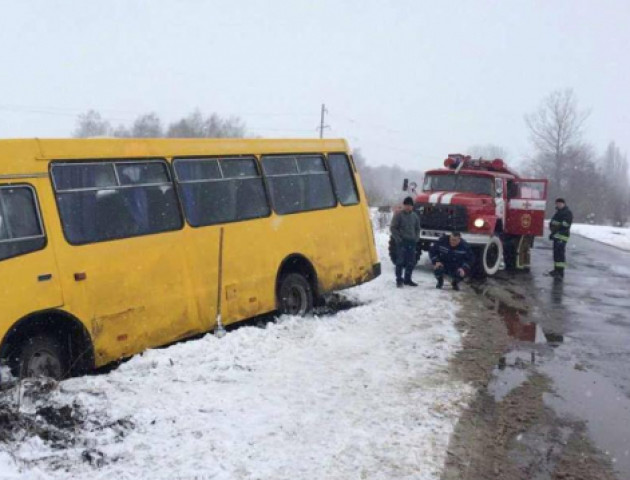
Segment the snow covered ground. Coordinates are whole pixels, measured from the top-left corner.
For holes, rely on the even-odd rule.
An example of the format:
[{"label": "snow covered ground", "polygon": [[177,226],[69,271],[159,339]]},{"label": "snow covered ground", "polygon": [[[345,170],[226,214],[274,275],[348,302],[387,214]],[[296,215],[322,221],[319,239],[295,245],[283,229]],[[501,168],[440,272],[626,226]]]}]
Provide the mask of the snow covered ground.
[{"label": "snow covered ground", "polygon": [[571,228],[572,233],[576,233],[590,239],[626,250],[630,250],[630,228],[613,227],[582,224],[573,224]]},{"label": "snow covered ground", "polygon": [[73,433],[74,445],[59,449],[35,436],[26,435],[23,441],[0,445],[0,478],[5,479],[272,479],[310,480],[333,479],[438,479],[445,457],[449,436],[472,391],[469,386],[448,379],[447,363],[461,342],[453,323],[457,306],[452,301],[453,291],[435,291],[433,278],[425,272],[415,273],[421,288],[395,289],[392,268],[386,254],[387,234],[376,234],[384,274],[379,279],[344,293],[361,305],[335,314],[309,318],[284,317],[264,328],[244,327],[231,332],[220,340],[211,335],[164,349],[148,351],[107,374],[66,380],[51,396],[55,405],[74,404],[95,421]]}]

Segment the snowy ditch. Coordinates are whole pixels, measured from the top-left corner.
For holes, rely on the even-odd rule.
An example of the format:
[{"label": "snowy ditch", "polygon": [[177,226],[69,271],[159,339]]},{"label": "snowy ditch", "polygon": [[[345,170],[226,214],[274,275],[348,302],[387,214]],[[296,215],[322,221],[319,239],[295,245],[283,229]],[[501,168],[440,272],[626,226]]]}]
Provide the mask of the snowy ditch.
[{"label": "snowy ditch", "polygon": [[[375,281],[342,293],[340,303],[354,307],[307,318],[283,317],[262,327],[239,327],[220,340],[211,335],[139,355],[107,374],[69,379],[43,393],[38,385],[33,395],[21,395],[20,428],[0,437],[0,476],[4,479],[236,479],[439,479],[451,432],[472,392],[471,387],[448,378],[448,360],[460,346],[460,337],[454,326],[457,309],[451,290],[435,291],[433,278],[425,272],[415,273],[420,288],[395,289],[392,267],[387,258],[387,235],[378,232],[376,236],[384,274]],[[5,392],[0,415],[0,428],[8,432],[16,420],[16,392]]]}]

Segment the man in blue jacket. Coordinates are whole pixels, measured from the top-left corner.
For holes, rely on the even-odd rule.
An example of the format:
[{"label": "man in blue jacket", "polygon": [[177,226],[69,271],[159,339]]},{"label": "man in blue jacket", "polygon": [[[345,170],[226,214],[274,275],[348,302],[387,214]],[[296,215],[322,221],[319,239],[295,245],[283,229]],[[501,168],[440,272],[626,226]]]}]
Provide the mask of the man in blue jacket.
[{"label": "man in blue jacket", "polygon": [[453,232],[449,235],[444,235],[436,242],[432,246],[429,253],[430,259],[434,267],[434,273],[437,279],[437,283],[436,288],[442,289],[444,281],[444,275],[450,276],[452,280],[451,283],[453,290],[459,290],[459,282],[465,278],[470,273],[474,259],[474,255],[468,243],[462,239],[460,232]]}]

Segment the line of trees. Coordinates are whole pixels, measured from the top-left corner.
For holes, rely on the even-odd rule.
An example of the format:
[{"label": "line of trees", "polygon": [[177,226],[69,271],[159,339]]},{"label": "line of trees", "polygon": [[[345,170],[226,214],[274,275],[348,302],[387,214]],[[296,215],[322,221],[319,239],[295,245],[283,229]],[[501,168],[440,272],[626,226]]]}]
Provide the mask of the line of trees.
[{"label": "line of trees", "polygon": [[[576,96],[571,89],[555,91],[545,97],[537,109],[525,117],[534,153],[522,166],[526,176],[549,178],[549,198],[564,197],[573,210],[576,221],[625,226],[630,219],[630,183],[628,157],[612,140],[603,154],[598,155],[593,146],[584,140],[585,125],[590,113],[579,108]],[[74,137],[80,138],[105,136],[127,138],[242,138],[247,134],[244,122],[238,117],[222,117],[215,113],[204,115],[198,110],[167,125],[154,113],[140,115],[129,125],[120,124],[115,127],[97,111],[90,110],[78,117]],[[354,153],[355,163],[361,175],[364,187],[370,204],[375,206],[399,203],[403,194],[401,190],[402,180],[407,178],[420,184],[423,178],[423,172],[416,170],[405,170],[397,165],[369,166],[358,148]],[[467,153],[477,157],[506,159],[507,153],[502,147],[490,144],[472,146]],[[547,215],[551,215],[553,211],[553,202],[549,202]]]},{"label": "line of trees", "polygon": [[404,177],[421,185],[423,177],[423,172],[416,170],[405,170],[397,165],[390,166],[382,165],[374,167],[368,165],[365,158],[359,149],[353,150],[353,157],[356,167],[360,174],[362,183],[370,206],[381,206],[392,205],[400,203],[404,194],[402,187]]},{"label": "line of trees", "polygon": [[[238,117],[223,118],[215,113],[205,116],[197,109],[187,116],[165,126],[157,114],[151,113],[138,116],[130,125],[120,124],[114,127],[110,121],[105,118],[97,111],[90,110],[78,116],[73,136],[77,138],[111,137],[126,138],[243,138],[247,133],[244,122]],[[402,181],[406,178],[419,182],[423,175],[421,171],[404,170],[397,166],[380,166],[374,167],[368,166],[361,151],[357,149],[354,153],[353,157],[361,175],[368,199],[371,205],[388,205],[400,202]]]},{"label": "line of trees", "polygon": [[244,122],[238,117],[224,118],[215,113],[205,116],[197,109],[187,116],[165,126],[157,114],[151,113],[138,116],[130,125],[119,124],[115,127],[97,111],[90,110],[83,114],[79,115],[76,128],[73,134],[74,138],[103,137],[136,138],[159,138],[163,137],[174,138],[241,138],[245,136],[246,130]]},{"label": "line of trees", "polygon": [[[572,210],[577,221],[602,224],[610,223],[621,226],[626,225],[630,216],[630,182],[627,155],[621,151],[612,140],[604,153],[598,155],[593,146],[584,140],[585,124],[589,116],[589,111],[580,109],[574,92],[570,89],[554,91],[544,98],[536,111],[524,117],[530,134],[530,140],[534,149],[534,154],[526,164],[527,173],[533,176],[549,178],[549,198],[562,197],[566,199]],[[549,202],[549,215],[553,210],[553,202]]]}]

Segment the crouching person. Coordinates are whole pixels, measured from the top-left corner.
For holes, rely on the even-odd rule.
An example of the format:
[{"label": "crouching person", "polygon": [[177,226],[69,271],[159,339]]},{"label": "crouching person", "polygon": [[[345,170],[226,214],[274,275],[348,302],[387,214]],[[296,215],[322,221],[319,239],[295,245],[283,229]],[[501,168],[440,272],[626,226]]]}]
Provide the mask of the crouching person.
[{"label": "crouching person", "polygon": [[434,273],[437,280],[436,288],[442,289],[444,281],[444,276],[447,275],[451,278],[451,283],[453,290],[459,290],[459,284],[470,272],[474,259],[474,255],[468,243],[462,239],[460,232],[453,232],[449,235],[444,235],[436,242],[432,245],[429,256],[434,267]]},{"label": "crouching person", "polygon": [[420,232],[420,222],[418,216],[413,210],[414,203],[412,197],[405,197],[403,204],[403,209],[395,214],[392,220],[390,228],[390,232],[396,243],[396,284],[399,289],[404,285],[416,287],[416,283],[412,281],[412,274],[416,261],[416,247]]}]

